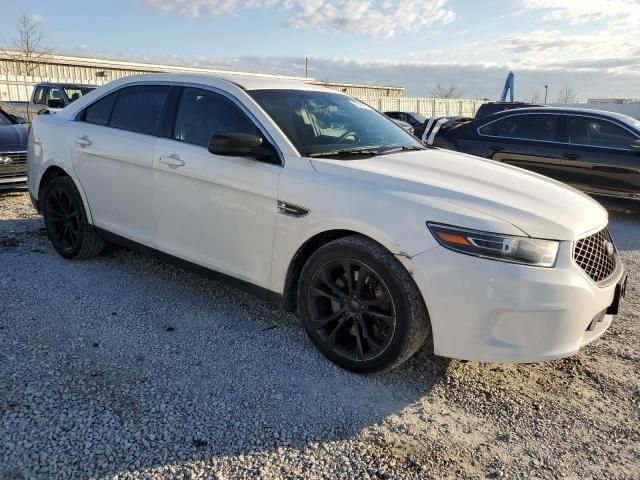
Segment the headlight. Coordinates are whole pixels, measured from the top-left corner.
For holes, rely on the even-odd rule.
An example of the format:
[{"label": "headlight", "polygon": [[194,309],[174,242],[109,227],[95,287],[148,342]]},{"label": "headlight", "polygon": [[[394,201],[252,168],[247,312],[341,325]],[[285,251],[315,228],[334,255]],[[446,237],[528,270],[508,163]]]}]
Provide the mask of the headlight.
[{"label": "headlight", "polygon": [[560,242],[554,241],[524,237],[503,235],[438,224],[426,223],[429,229],[440,244],[448,249],[471,255],[514,263],[544,267],[554,267]]}]

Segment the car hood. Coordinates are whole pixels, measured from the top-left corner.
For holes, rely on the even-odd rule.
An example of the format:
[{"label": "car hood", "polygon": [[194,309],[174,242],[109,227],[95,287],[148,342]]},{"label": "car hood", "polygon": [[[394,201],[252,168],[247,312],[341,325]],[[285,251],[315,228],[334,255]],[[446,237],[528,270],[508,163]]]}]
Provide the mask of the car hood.
[{"label": "car hood", "polygon": [[0,126],[0,151],[26,151],[27,145],[28,132],[29,126],[22,124],[14,124],[16,125]]},{"label": "car hood", "polygon": [[318,172],[346,176],[392,195],[420,199],[420,203],[429,204],[435,202],[455,206],[509,223],[528,236],[539,238],[573,241],[604,227],[608,221],[608,214],[602,206],[586,195],[559,182],[526,170],[473,156],[437,149],[429,149],[424,151],[406,152],[353,160],[312,159],[313,166]]}]

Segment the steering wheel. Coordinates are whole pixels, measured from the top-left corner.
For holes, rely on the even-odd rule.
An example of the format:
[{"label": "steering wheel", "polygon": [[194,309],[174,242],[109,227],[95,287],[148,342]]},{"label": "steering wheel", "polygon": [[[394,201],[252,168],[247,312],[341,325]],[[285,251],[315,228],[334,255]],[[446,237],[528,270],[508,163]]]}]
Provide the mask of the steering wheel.
[{"label": "steering wheel", "polygon": [[347,131],[347,132],[340,136],[336,143],[338,144],[342,144],[349,136],[354,136],[355,138],[358,134],[357,132],[353,131]]}]

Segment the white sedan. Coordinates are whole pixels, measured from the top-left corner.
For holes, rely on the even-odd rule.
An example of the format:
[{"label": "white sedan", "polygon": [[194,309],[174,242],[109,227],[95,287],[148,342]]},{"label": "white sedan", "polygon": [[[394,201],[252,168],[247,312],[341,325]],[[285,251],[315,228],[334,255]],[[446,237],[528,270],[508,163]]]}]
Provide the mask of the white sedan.
[{"label": "white sedan", "polygon": [[599,204],[574,189],[530,172],[465,155],[425,147],[386,117],[349,96],[306,84],[264,77],[162,74],[123,78],[88,94],[56,115],[39,116],[33,121],[28,148],[29,188],[34,204],[42,214],[53,246],[66,259],[83,259],[99,254],[105,242],[123,244],[231,281],[299,315],[310,339],[324,355],[342,367],[361,373],[388,370],[409,358],[426,343],[437,355],[489,362],[536,362],[570,355],[606,331],[624,293],[625,276],[621,262],[607,229],[608,215]]}]

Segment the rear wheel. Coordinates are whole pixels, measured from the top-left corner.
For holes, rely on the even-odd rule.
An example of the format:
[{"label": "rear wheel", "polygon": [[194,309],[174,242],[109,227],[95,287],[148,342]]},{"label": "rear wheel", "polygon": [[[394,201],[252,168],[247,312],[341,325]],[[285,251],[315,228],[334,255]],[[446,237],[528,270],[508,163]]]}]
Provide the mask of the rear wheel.
[{"label": "rear wheel", "polygon": [[350,236],[328,243],[313,254],[303,268],[298,291],[298,303],[305,330],[312,341],[323,354],[339,366],[356,372],[369,373],[390,369],[409,359],[422,345],[430,334],[428,315],[426,307],[414,281],[400,262],[379,244],[364,237]]},{"label": "rear wheel", "polygon": [[82,199],[72,179],[66,176],[54,178],[44,187],[42,197],[42,211],[49,239],[57,252],[66,259],[85,259],[98,255],[104,246],[104,242],[98,236],[93,227],[88,222]]}]

